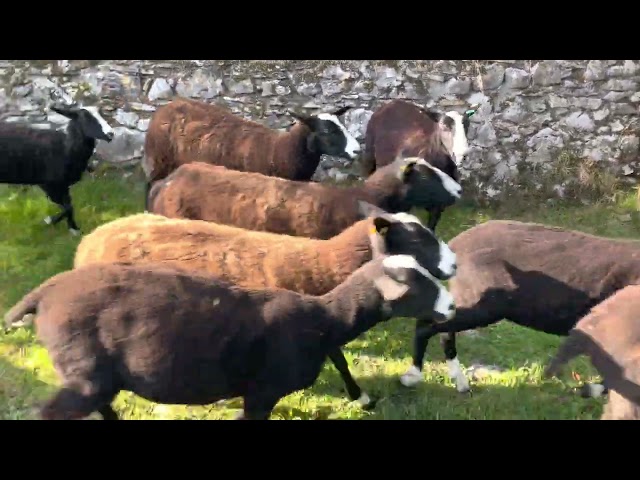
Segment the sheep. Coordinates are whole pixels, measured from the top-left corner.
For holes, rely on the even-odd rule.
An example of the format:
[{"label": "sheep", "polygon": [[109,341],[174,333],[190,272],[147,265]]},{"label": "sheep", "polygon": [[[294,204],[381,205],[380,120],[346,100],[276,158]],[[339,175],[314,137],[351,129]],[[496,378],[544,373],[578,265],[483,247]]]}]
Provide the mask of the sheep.
[{"label": "sheep", "polygon": [[345,106],[332,113],[324,113],[309,116],[288,112],[297,122],[285,133],[232,114],[229,110],[221,106],[185,98],[178,98],[156,110],[150,122],[145,140],[145,151],[142,166],[147,178],[147,195],[153,183],[164,178],[182,164],[198,161],[224,166],[234,170],[261,173],[265,175],[300,181],[310,181],[323,155],[339,156],[352,161],[361,151],[360,144],[347,130],[338,118],[352,107]]},{"label": "sheep", "polygon": [[39,186],[51,201],[62,207],[62,212],[52,217],[48,216],[44,220],[46,224],[55,225],[65,217],[71,234],[77,235],[81,232],[74,218],[74,210],[69,188],[80,180],[94,151],[97,139],[111,142],[114,135],[113,130],[100,114],[98,107],[88,106],[55,104],[49,107],[53,111],[70,119],[65,131],[37,129],[26,125],[11,123],[0,123],[0,183]]},{"label": "sheep", "polygon": [[[377,169],[389,164],[402,152],[407,156],[418,156],[447,174],[455,180],[460,181],[458,167],[469,150],[467,135],[470,117],[475,113],[478,105],[471,106],[463,115],[454,110],[443,114],[425,109],[404,100],[392,100],[374,112],[367,125],[365,135],[365,145],[362,163],[365,175],[370,175]],[[435,206],[429,209],[429,221],[427,225],[434,232],[444,210],[443,206]]]},{"label": "sheep", "polygon": [[579,355],[586,354],[603,378],[603,383],[609,390],[609,399],[601,416],[601,420],[640,420],[640,321],[637,316],[640,309],[640,285],[631,285],[621,289],[591,309],[589,313],[577,322],[545,370],[543,377],[547,379],[559,373],[565,363]]},{"label": "sheep", "polygon": [[[174,219],[152,214],[137,214],[104,224],[82,239],[76,250],[74,269],[90,264],[126,262],[140,264],[159,263],[197,273],[208,274],[245,288],[282,288],[310,295],[323,295],[344,281],[355,270],[373,258],[373,248],[390,255],[410,254],[433,275],[440,280],[446,280],[456,273],[455,256],[445,243],[438,239],[415,216],[405,213],[391,214],[364,202],[359,202],[359,212],[365,218],[329,240],[320,240],[254,231],[197,220]],[[350,398],[359,401],[364,408],[372,409],[377,401],[362,391],[350,374],[346,360],[340,348],[328,355],[343,379]]]},{"label": "sheep", "polygon": [[[640,281],[640,242],[607,238],[553,226],[509,220],[491,220],[462,232],[448,243],[455,254],[458,266],[456,274],[449,282],[449,287],[458,307],[455,319],[447,324],[437,324],[420,321],[416,324],[413,364],[401,378],[402,385],[411,386],[421,381],[424,354],[430,338],[435,334],[444,333],[441,339],[445,355],[459,392],[469,391],[468,381],[460,370],[455,342],[455,332],[484,327],[506,319],[521,326],[554,335],[566,336],[580,318],[596,305],[620,289]],[[590,388],[601,388],[595,384]]]},{"label": "sheep", "polygon": [[106,419],[119,419],[110,402],[123,389],[155,403],[202,405],[240,396],[244,399],[243,419],[268,419],[272,410],[282,397],[314,384],[329,353],[376,325],[393,317],[432,316],[438,321],[445,321],[455,315],[455,306],[447,289],[410,255],[376,255],[326,295],[312,296],[282,289],[249,289],[206,275],[190,273],[163,265],[93,264],[57,274],[30,292],[8,311],[4,321],[8,328],[29,313],[33,316],[38,340],[45,346],[62,381],[62,387],[39,411],[43,419],[81,419],[97,411]]},{"label": "sheep", "polygon": [[247,172],[241,172],[199,162],[182,165],[165,179],[153,185],[149,197],[150,212],[173,218],[199,219],[254,230],[320,239],[327,239],[336,235],[358,220],[357,200],[363,200],[392,213],[409,211],[413,207],[427,207],[451,204],[461,196],[462,187],[448,176],[422,159],[398,157],[393,163],[381,169],[360,184],[348,187],[326,184],[299,182]]}]

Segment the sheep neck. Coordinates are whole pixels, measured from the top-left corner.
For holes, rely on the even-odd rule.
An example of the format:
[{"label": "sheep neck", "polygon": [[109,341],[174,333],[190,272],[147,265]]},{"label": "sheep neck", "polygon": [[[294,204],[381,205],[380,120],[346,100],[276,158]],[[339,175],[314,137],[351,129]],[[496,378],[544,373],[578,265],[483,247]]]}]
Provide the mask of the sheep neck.
[{"label": "sheep neck", "polygon": [[289,131],[282,134],[277,144],[275,159],[281,159],[290,158],[295,159],[291,162],[287,163],[287,167],[293,170],[290,172],[278,172],[279,175],[287,174],[287,178],[294,180],[307,180],[311,178],[315,172],[321,159],[321,154],[314,150],[313,138],[311,130],[306,126],[297,122]]},{"label": "sheep neck", "polygon": [[354,269],[353,265],[361,266],[371,259],[371,241],[369,237],[368,231],[373,222],[370,221],[358,221],[337,235],[321,243],[319,250],[320,255],[324,258],[329,258],[333,261],[328,262],[331,271],[326,274],[330,274],[336,270],[345,267]]},{"label": "sheep neck", "polygon": [[399,211],[405,209],[399,198],[398,194],[405,185],[394,175],[388,169],[384,168],[377,171],[365,180],[362,184],[355,188],[359,189],[358,197],[388,211]]},{"label": "sheep neck", "polygon": [[384,308],[384,300],[373,283],[373,278],[382,271],[379,262],[370,262],[355,272],[344,282],[318,299],[323,303],[328,313],[332,323],[330,330],[331,340],[338,345],[344,345],[380,322],[388,320],[392,315]]},{"label": "sheep neck", "polygon": [[83,160],[77,164],[77,167],[80,171],[85,169],[94,150],[96,145],[96,140],[84,135],[79,124],[72,120],[67,124],[67,136],[65,140],[65,149],[70,159]]}]

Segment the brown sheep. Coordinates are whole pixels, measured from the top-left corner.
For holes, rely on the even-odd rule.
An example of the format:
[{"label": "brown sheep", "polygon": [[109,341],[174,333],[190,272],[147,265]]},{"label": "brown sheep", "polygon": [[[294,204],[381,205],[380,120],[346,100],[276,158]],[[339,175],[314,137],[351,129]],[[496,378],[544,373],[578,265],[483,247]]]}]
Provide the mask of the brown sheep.
[{"label": "brown sheep", "polygon": [[350,135],[338,118],[352,107],[343,107],[334,112],[308,116],[289,112],[298,122],[286,133],[237,116],[224,107],[186,98],[177,98],[166,105],[159,107],[152,117],[145,139],[145,152],[142,166],[147,178],[147,194],[153,183],[166,177],[180,165],[196,161],[225,166],[230,169],[251,172],[293,180],[306,181],[310,180],[317,168],[322,155],[335,155],[351,160],[357,157],[361,149],[360,145],[354,137]]},{"label": "brown sheep", "polygon": [[577,322],[545,371],[544,377],[549,378],[559,372],[564,364],[579,355],[586,355],[602,377],[604,386],[609,389],[609,399],[601,416],[601,420],[640,420],[640,285],[632,285],[621,289],[611,296],[591,309],[589,313]]},{"label": "brown sheep", "polygon": [[[328,241],[254,231],[197,220],[174,219],[152,214],[137,214],[104,224],[82,239],[76,251],[74,269],[96,263],[114,263],[125,262],[141,264],[159,263],[200,274],[208,274],[245,288],[281,288],[311,295],[323,295],[344,281],[354,271],[372,258],[374,244],[379,251],[390,255],[407,254],[414,256],[419,263],[438,279],[446,280],[456,273],[455,256],[444,242],[440,241],[415,216],[405,213],[391,214],[361,201],[360,212],[364,218]],[[343,379],[351,400],[358,400],[365,408],[373,408],[375,401],[362,391],[349,372],[348,365],[342,351],[338,349],[328,355]]]},{"label": "brown sheep", "polygon": [[[470,117],[476,111],[477,105],[472,106],[463,115],[453,110],[444,114],[424,109],[408,101],[396,99],[385,104],[373,113],[367,125],[365,136],[365,147],[363,157],[364,173],[368,176],[378,169],[392,163],[399,154],[422,158],[448,175],[459,183],[460,179],[458,167],[469,150],[467,135]],[[444,209],[441,205],[429,209],[428,227],[434,232]]]},{"label": "brown sheep", "polygon": [[242,172],[198,162],[183,165],[163,180],[153,185],[149,197],[150,212],[173,218],[199,219],[254,230],[328,240],[359,220],[357,200],[365,201],[392,213],[409,211],[413,207],[428,207],[436,205],[450,205],[462,194],[460,184],[419,158],[398,158],[395,162],[381,169],[362,183],[351,187],[341,187],[335,185],[294,181],[247,172]]},{"label": "brown sheep", "polygon": [[247,289],[215,278],[158,265],[94,264],[55,275],[23,297],[4,317],[8,328],[28,314],[34,314],[37,336],[47,350],[61,379],[62,387],[41,409],[42,419],[80,419],[97,410],[106,419],[119,419],[111,404],[120,391],[128,391],[155,403],[201,405],[229,398],[244,397],[244,419],[268,419],[272,410],[282,397],[314,384],[329,353],[380,323],[395,317],[432,316],[442,321],[452,317],[456,311],[449,292],[411,256],[376,254],[375,258],[351,274],[345,281],[323,296],[311,296],[281,289]]},{"label": "brown sheep", "polygon": [[408,387],[422,381],[422,368],[425,351],[431,337],[439,333],[447,333],[442,338],[444,353],[460,392],[469,391],[468,382],[458,366],[455,332],[485,327],[505,319],[519,325],[554,335],[565,336],[590,309],[620,289],[640,281],[640,243],[636,241],[606,238],[552,226],[508,220],[491,220],[464,231],[447,243],[455,253],[458,266],[457,275],[450,280],[449,285],[458,308],[455,319],[445,325],[417,322],[412,366],[400,380]]}]

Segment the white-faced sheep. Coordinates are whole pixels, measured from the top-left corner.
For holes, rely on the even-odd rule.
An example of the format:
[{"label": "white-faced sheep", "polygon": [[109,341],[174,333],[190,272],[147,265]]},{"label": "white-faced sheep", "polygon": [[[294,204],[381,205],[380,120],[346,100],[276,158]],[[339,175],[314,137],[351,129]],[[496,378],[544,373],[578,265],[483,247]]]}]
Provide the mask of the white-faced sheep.
[{"label": "white-faced sheep", "polygon": [[556,355],[549,364],[544,374],[545,379],[558,374],[563,365],[578,355],[587,355],[592,363],[603,379],[603,384],[609,391],[609,398],[601,417],[602,420],[640,420],[640,285],[631,285],[619,290],[601,303],[592,308],[588,314],[578,321],[558,350]]},{"label": "white-faced sheep", "polygon": [[[460,178],[458,168],[469,149],[467,134],[469,126],[469,119],[477,109],[477,105],[471,106],[464,114],[454,111],[443,113],[427,110],[407,101],[395,99],[385,104],[373,113],[367,125],[365,136],[365,147],[363,157],[364,173],[369,176],[376,170],[389,164],[401,153],[405,156],[422,158],[459,182]],[[441,205],[429,208],[429,218],[428,227],[434,231],[444,209]]]},{"label": "white-faced sheep", "polygon": [[461,196],[461,186],[446,174],[418,158],[398,158],[395,162],[379,170],[360,184],[349,187],[307,182],[299,182],[247,172],[242,172],[198,162],[183,165],[165,179],[153,185],[149,197],[149,211],[169,217],[204,220],[254,230],[328,240],[359,220],[357,200],[365,201],[392,213],[409,211],[413,207],[428,207],[451,204]]},{"label": "white-faced sheep", "polygon": [[450,280],[449,286],[458,308],[455,319],[444,324],[419,321],[416,328],[413,364],[401,380],[404,385],[412,385],[422,380],[422,368],[424,355],[429,339],[437,333],[447,333],[442,338],[445,357],[450,364],[459,391],[468,391],[468,382],[458,366],[455,332],[484,327],[505,319],[519,325],[550,334],[566,336],[580,318],[596,305],[620,289],[640,280],[640,242],[607,238],[553,226],[504,220],[491,220],[463,232],[447,243],[456,255],[458,266],[456,276]]},{"label": "white-faced sheep", "polygon": [[[83,238],[76,251],[74,269],[90,264],[126,262],[140,264],[162,264],[192,272],[210,275],[245,288],[281,288],[311,295],[323,295],[341,283],[358,268],[372,259],[374,249],[388,255],[407,254],[414,256],[419,263],[438,279],[446,280],[456,273],[455,256],[444,242],[440,241],[415,216],[405,213],[391,214],[361,201],[360,212],[364,218],[328,241],[254,231],[197,220],[174,219],[152,214],[137,214],[104,224]],[[348,365],[341,350],[337,349],[329,353],[329,357],[341,376],[351,399],[360,401],[364,407],[372,408],[376,401],[361,390],[349,372]]]},{"label": "white-faced sheep", "polygon": [[62,212],[52,217],[45,218],[46,224],[56,224],[65,217],[71,234],[79,234],[79,228],[76,222],[69,188],[80,180],[94,151],[97,138],[109,142],[113,139],[113,130],[100,114],[97,107],[83,107],[76,105],[71,106],[59,104],[49,107],[54,111],[70,119],[65,131],[35,129],[27,125],[12,123],[0,123],[0,183],[40,186],[50,200],[62,207]]},{"label": "white-faced sheep", "polygon": [[244,419],[268,419],[272,410],[283,396],[314,385],[328,354],[379,323],[394,317],[432,316],[444,321],[456,313],[450,293],[412,257],[376,255],[374,259],[356,270],[345,281],[323,296],[310,296],[282,289],[248,289],[205,275],[200,275],[160,265],[94,264],[58,274],[31,291],[6,314],[5,322],[8,327],[28,314],[34,314],[37,337],[44,344],[62,381],[62,389],[40,409],[43,419],[78,419],[97,411],[106,419],[119,419],[110,404],[119,391],[129,391],[150,401],[171,404],[206,404],[240,396],[244,398]]},{"label": "white-faced sheep", "polygon": [[309,116],[288,112],[298,121],[287,133],[269,128],[262,124],[241,118],[222,106],[185,98],[178,98],[156,110],[149,125],[145,140],[145,153],[142,165],[147,178],[147,194],[153,183],[164,178],[182,164],[198,161],[223,166],[233,170],[252,172],[293,180],[304,181],[310,180],[317,168],[322,155],[340,156],[350,160],[356,158],[361,149],[360,145],[339,120],[339,117],[352,107],[343,107],[334,112]]}]

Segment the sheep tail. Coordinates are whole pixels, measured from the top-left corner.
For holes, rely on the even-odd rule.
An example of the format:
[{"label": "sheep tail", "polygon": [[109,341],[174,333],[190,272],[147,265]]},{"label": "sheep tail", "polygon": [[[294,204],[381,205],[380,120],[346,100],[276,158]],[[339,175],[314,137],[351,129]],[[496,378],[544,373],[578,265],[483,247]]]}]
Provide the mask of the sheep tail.
[{"label": "sheep tail", "polygon": [[[5,325],[7,329],[16,328],[23,326],[28,326],[32,324],[33,318],[32,314],[36,314],[38,305],[44,292],[44,285],[41,285],[27,294],[5,314],[4,319]],[[24,317],[30,315],[26,318]]]},{"label": "sheep tail", "polygon": [[576,331],[572,331],[564,342],[560,346],[555,356],[545,370],[543,374],[543,378],[547,379],[557,375],[561,368],[568,362],[575,357],[583,353],[584,353],[584,337]]}]

